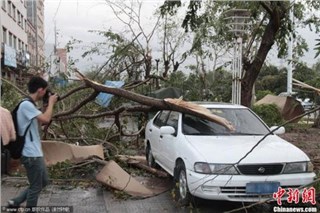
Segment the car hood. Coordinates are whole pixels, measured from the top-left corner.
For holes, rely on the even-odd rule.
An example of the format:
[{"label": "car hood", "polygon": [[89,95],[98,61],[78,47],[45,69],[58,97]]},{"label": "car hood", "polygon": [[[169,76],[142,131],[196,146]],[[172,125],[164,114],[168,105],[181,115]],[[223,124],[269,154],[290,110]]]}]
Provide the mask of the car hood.
[{"label": "car hood", "polygon": [[[232,164],[237,162],[247,154],[263,136],[185,136],[187,140],[194,149],[195,152],[201,156],[205,162],[214,163],[228,163]],[[275,135],[270,135],[263,140],[258,146],[241,161],[241,164],[262,163],[292,162],[303,161],[308,161],[310,160],[304,152],[292,144]]]}]

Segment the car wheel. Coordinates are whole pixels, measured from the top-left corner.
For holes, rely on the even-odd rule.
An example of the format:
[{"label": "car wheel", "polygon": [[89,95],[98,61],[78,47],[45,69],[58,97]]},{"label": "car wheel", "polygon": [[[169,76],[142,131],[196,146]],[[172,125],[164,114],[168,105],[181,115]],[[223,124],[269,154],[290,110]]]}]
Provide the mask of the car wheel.
[{"label": "car wheel", "polygon": [[192,196],[189,191],[187,182],[187,178],[185,166],[183,162],[182,162],[177,165],[176,170],[175,184],[175,199],[181,206],[185,206],[189,204]]},{"label": "car wheel", "polygon": [[156,167],[156,163],[154,158],[152,152],[150,145],[148,143],[146,150],[146,158],[148,166],[154,168]]}]

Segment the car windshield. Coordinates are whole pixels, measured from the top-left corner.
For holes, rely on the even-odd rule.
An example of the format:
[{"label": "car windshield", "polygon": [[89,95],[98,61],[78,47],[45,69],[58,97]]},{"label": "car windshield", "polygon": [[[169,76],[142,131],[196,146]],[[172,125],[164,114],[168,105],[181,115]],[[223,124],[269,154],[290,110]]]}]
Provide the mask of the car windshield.
[{"label": "car windshield", "polygon": [[182,121],[182,130],[185,135],[264,135],[270,132],[268,129],[250,110],[246,109],[237,109],[231,108],[215,109],[211,108],[210,111],[214,114],[224,118],[231,122],[235,129],[235,131],[231,131],[223,126],[205,119],[200,118],[192,115],[187,114],[183,114]]}]

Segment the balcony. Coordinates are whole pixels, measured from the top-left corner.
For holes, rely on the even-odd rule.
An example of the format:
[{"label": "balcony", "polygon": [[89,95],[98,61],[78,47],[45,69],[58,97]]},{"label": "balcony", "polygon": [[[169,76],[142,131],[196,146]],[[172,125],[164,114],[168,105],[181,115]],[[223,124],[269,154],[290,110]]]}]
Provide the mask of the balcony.
[{"label": "balcony", "polygon": [[[15,68],[17,68],[17,66],[25,67],[30,66],[30,55],[28,52],[21,50],[17,50],[3,43],[1,43],[1,59],[3,58],[5,66],[9,66]],[[5,59],[6,57],[6,60],[4,60]],[[6,49],[7,47],[7,51]]]}]

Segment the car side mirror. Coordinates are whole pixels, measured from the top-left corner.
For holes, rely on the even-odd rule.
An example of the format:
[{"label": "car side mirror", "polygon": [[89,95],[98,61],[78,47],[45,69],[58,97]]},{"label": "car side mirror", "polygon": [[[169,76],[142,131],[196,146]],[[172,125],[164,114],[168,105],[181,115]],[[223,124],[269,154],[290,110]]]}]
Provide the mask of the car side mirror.
[{"label": "car side mirror", "polygon": [[[283,126],[281,127],[275,131],[273,133],[277,135],[280,135],[285,133],[285,129]],[[272,131],[277,128],[279,127],[277,126],[273,126],[271,127],[270,128],[271,132]]]},{"label": "car side mirror", "polygon": [[160,134],[166,135],[164,134],[166,134],[170,135],[175,133],[175,129],[171,126],[162,126],[160,129]]}]

